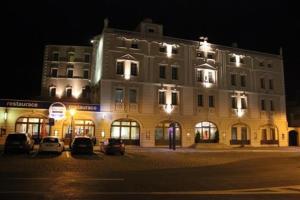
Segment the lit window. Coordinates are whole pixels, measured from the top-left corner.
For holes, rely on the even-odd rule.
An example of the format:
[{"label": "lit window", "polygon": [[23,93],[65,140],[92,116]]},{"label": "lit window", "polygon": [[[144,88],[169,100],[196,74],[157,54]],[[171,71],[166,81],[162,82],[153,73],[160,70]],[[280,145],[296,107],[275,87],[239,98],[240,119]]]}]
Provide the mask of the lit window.
[{"label": "lit window", "polygon": [[214,107],[214,96],[209,96],[209,107]]},{"label": "lit window", "polygon": [[159,68],[160,72],[159,70],[159,78],[164,79],[166,78],[166,72],[165,74],[166,70],[166,66],[162,65],[160,65]]},{"label": "lit window", "polygon": [[178,80],[178,68],[176,67],[172,67],[172,80]]},{"label": "lit window", "polygon": [[210,70],[208,73],[208,82],[210,83],[214,83],[213,76],[213,74]]},{"label": "lit window", "polygon": [[130,89],[129,92],[129,102],[132,103],[137,103],[137,93],[136,89]]},{"label": "lit window", "polygon": [[111,138],[114,138],[121,139],[127,144],[139,144],[140,128],[139,124],[135,121],[128,119],[121,119],[114,121],[111,126]]},{"label": "lit window", "polygon": [[172,92],[172,98],[171,96],[172,100],[171,98],[172,102],[172,105],[178,105],[178,93],[176,92]]},{"label": "lit window", "polygon": [[124,90],[121,88],[117,88],[115,91],[115,102],[120,103],[122,103],[124,100]]},{"label": "lit window", "polygon": [[117,70],[116,70],[118,75],[123,75],[124,73],[124,62],[119,62],[118,60],[117,65]]},{"label": "lit window", "polygon": [[159,91],[159,104],[165,104],[166,97],[165,96],[165,91]]},{"label": "lit window", "polygon": [[66,96],[68,97],[72,97],[72,88],[71,87],[67,87],[66,90]]},{"label": "lit window", "polygon": [[131,75],[133,76],[137,76],[138,71],[137,67],[137,63],[131,62]]},{"label": "lit window", "polygon": [[197,70],[196,73],[196,78],[197,82],[204,82],[204,75],[203,70]]},{"label": "lit window", "polygon": [[198,107],[202,107],[203,105],[203,95],[199,95],[201,94],[197,95],[197,103]]},{"label": "lit window", "polygon": [[52,68],[51,71],[51,77],[57,77],[58,75],[58,69],[56,68]]}]

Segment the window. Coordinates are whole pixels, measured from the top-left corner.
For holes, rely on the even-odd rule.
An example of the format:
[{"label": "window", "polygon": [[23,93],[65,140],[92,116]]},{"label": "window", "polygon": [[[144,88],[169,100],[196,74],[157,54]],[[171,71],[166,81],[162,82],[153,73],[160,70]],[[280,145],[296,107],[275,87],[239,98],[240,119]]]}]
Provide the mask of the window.
[{"label": "window", "polygon": [[273,90],[273,80],[271,78],[269,81],[269,89],[272,90]]},{"label": "window", "polygon": [[236,62],[236,58],[233,56],[231,57],[230,58],[230,62]]},{"label": "window", "polygon": [[172,98],[171,96],[172,100],[172,105],[178,105],[178,93],[176,92],[172,92]]},{"label": "window", "polygon": [[199,134],[200,136],[200,143],[201,141],[210,142],[218,142],[218,130],[215,124],[212,123],[207,121],[202,121],[204,122],[197,123],[195,127],[195,135]]},{"label": "window", "polygon": [[117,74],[119,75],[123,75],[124,73],[124,62],[117,62]]},{"label": "window", "polygon": [[59,53],[58,52],[54,52],[52,55],[53,57],[53,61],[58,61],[59,59]]},{"label": "window", "polygon": [[203,105],[203,95],[199,95],[201,94],[197,95],[197,103],[198,107],[202,107]]},{"label": "window", "polygon": [[267,129],[262,129],[261,141],[262,140],[267,140]]},{"label": "window", "polygon": [[268,64],[268,66],[267,64],[268,68],[272,68],[272,64]]},{"label": "window", "polygon": [[232,108],[235,109],[237,108],[237,98],[236,97],[232,97],[231,100]]},{"label": "window", "polygon": [[247,127],[241,127],[241,139],[245,141],[246,139],[247,141]]},{"label": "window", "polygon": [[231,130],[231,140],[237,140],[237,127],[232,127]]},{"label": "window", "polygon": [[244,58],[240,57],[240,63],[243,64],[244,64]]},{"label": "window", "polygon": [[67,78],[73,78],[73,69],[67,69]]},{"label": "window", "polygon": [[166,47],[165,46],[161,46],[159,49],[159,51],[164,53],[165,51],[166,53]]},{"label": "window", "polygon": [[31,134],[34,139],[37,139],[41,137],[49,134],[49,125],[48,120],[44,118],[32,117],[21,117],[17,119],[15,129],[16,132],[27,133]]},{"label": "window", "polygon": [[84,79],[88,79],[89,77],[89,71],[88,70],[84,70],[83,73],[83,77]]},{"label": "window", "polygon": [[259,66],[263,67],[264,66],[264,62],[260,62],[259,65]]},{"label": "window", "polygon": [[275,128],[270,128],[270,140],[275,140],[276,139],[275,136]]},{"label": "window", "polygon": [[203,82],[204,78],[204,74],[202,70],[197,70],[196,73],[196,78],[197,82]]},{"label": "window", "polygon": [[133,41],[131,44],[131,48],[138,49],[138,45],[136,41]]},{"label": "window", "polygon": [[130,72],[132,76],[137,76],[137,72],[138,74],[137,69],[137,63],[131,62],[131,72]]},{"label": "window", "polygon": [[178,80],[178,68],[176,67],[172,67],[172,80]]},{"label": "window", "polygon": [[246,98],[241,98],[241,108],[243,109],[247,109]]},{"label": "window", "polygon": [[87,87],[83,87],[82,90],[82,95],[81,93],[82,97],[83,98],[88,98],[88,92]]},{"label": "window", "polygon": [[114,121],[111,126],[111,138],[115,138],[124,140],[124,143],[127,144],[132,144],[136,145],[139,144],[140,127],[138,123],[135,121],[128,119],[120,119],[115,121]]},{"label": "window", "polygon": [[72,97],[72,88],[71,87],[67,87],[66,90],[66,96],[68,97]]},{"label": "window", "polygon": [[56,95],[56,87],[50,87],[49,97],[50,96],[51,97],[55,97]]},{"label": "window", "polygon": [[166,70],[166,66],[162,65],[160,65],[159,68],[159,76],[161,79],[165,79],[166,77],[166,72],[165,74]]},{"label": "window", "polygon": [[75,60],[75,53],[71,52],[69,52],[68,55],[68,61],[70,62],[74,62]]},{"label": "window", "polygon": [[202,57],[203,59],[204,55],[203,52],[197,52],[196,55],[197,53],[197,57]]},{"label": "window", "polygon": [[163,91],[159,91],[159,104],[165,104],[165,92]]},{"label": "window", "polygon": [[265,81],[263,77],[262,79],[261,77],[260,82],[261,89],[265,89]]},{"label": "window", "polygon": [[116,88],[115,93],[115,102],[118,103],[122,103],[124,100],[124,90],[121,88]]},{"label": "window", "polygon": [[207,56],[208,59],[213,59],[213,54],[212,53],[208,53]]},{"label": "window", "polygon": [[174,48],[172,48],[172,54],[177,54],[178,52],[178,50]]},{"label": "window", "polygon": [[270,100],[270,110],[273,111],[274,111],[274,109],[273,100]]},{"label": "window", "polygon": [[209,83],[213,83],[214,82],[213,79],[213,73],[212,72],[208,72],[208,81]]},{"label": "window", "polygon": [[90,61],[90,54],[85,54],[84,57],[84,62],[89,63]]},{"label": "window", "polygon": [[154,29],[150,28],[148,30],[149,33],[154,33]]},{"label": "window", "polygon": [[214,96],[209,96],[209,107],[214,107]]},{"label": "window", "polygon": [[57,77],[58,75],[58,69],[56,68],[52,68],[51,71],[51,77]]},{"label": "window", "polygon": [[241,87],[246,87],[246,76],[245,75],[241,75],[240,79],[241,77]]},{"label": "window", "polygon": [[231,74],[231,84],[232,86],[236,86],[236,74]]},{"label": "window", "polygon": [[129,89],[129,102],[132,103],[137,103],[137,90],[135,89]]},{"label": "window", "polygon": [[265,100],[263,98],[261,101],[261,110],[263,110],[264,112],[265,108]]}]

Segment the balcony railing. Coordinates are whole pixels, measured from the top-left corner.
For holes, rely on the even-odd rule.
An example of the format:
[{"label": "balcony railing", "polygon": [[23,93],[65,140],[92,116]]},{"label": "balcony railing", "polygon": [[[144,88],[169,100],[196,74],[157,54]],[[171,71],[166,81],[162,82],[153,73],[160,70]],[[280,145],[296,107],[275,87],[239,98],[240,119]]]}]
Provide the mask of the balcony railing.
[{"label": "balcony railing", "polygon": [[230,140],[230,144],[233,145],[243,145],[241,144],[246,145],[250,145],[250,140]]},{"label": "balcony railing", "polygon": [[277,140],[261,140],[261,144],[279,144],[279,141]]}]

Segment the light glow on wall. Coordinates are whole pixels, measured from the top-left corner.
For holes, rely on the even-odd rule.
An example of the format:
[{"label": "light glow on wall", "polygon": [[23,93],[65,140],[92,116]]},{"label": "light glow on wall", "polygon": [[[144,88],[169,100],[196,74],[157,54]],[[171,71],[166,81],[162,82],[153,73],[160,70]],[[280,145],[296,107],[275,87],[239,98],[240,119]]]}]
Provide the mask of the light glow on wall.
[{"label": "light glow on wall", "polygon": [[247,104],[247,98],[245,94],[241,92],[238,92],[233,95],[231,96],[234,97],[235,97],[237,102],[235,103],[237,103],[236,108],[235,110],[236,114],[239,118],[245,115],[246,111],[246,108],[242,108],[242,99],[245,99],[246,106]]},{"label": "light glow on wall", "polygon": [[207,42],[207,39],[209,38],[205,37],[206,38],[203,37],[199,38],[205,40],[202,42],[200,42],[200,48],[199,46],[200,51],[203,51],[204,52],[204,56],[207,57],[208,53],[208,52],[212,50],[210,43]]},{"label": "light glow on wall", "polygon": [[[96,52],[95,68],[94,79],[94,84],[97,84],[100,80],[102,75],[103,59],[103,42],[104,36],[102,35],[98,44]],[[94,44],[96,43],[94,39]]]},{"label": "light glow on wall", "polygon": [[239,67],[241,63],[241,59],[245,57],[242,55],[233,54],[233,55],[235,58],[235,62],[237,67]]},{"label": "light glow on wall", "polygon": [[167,114],[171,114],[172,110],[173,112],[174,106],[170,104],[166,104],[164,107],[164,109]]},{"label": "light glow on wall", "polygon": [[163,43],[163,47],[164,45],[166,47],[167,57],[170,57],[168,58],[172,57],[172,50],[173,48],[177,48],[179,46],[175,44],[171,44]]},{"label": "light glow on wall", "polygon": [[129,60],[125,60],[124,63],[124,77],[127,81],[128,80],[130,79],[131,71],[131,61]]},{"label": "light glow on wall", "polygon": [[[203,81],[202,83],[205,88],[210,88],[212,87],[215,82],[216,84],[216,74],[215,70],[208,69],[204,69],[198,68],[197,71],[202,71],[203,75]],[[211,76],[208,75],[211,74]]]}]

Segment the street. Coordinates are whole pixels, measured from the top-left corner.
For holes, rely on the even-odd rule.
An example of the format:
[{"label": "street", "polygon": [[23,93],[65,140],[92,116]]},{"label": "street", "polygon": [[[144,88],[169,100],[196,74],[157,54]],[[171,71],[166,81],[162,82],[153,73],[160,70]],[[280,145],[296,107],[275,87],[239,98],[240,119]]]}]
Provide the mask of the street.
[{"label": "street", "polygon": [[116,155],[105,155],[98,151],[91,155],[82,155],[72,156],[68,150],[59,155],[51,154],[38,154],[35,150],[29,154],[13,155],[6,155],[0,154],[0,174],[1,180],[0,199],[131,199],[258,199],[300,199],[300,148],[277,150],[241,150],[237,151],[225,150],[185,150],[179,149],[175,151],[162,148],[128,148],[124,156]]}]

